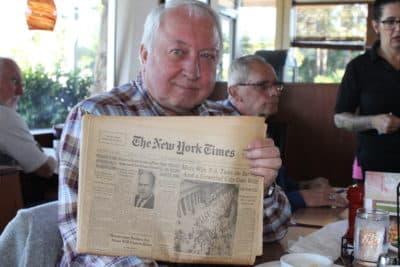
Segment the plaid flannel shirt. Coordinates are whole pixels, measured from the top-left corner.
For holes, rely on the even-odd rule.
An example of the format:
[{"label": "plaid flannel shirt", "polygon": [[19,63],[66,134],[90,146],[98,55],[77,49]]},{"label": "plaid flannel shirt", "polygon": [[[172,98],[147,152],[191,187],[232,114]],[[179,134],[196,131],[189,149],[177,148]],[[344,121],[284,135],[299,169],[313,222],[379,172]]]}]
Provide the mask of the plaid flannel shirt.
[{"label": "plaid flannel shirt", "polygon": [[[77,231],[77,208],[79,161],[79,140],[82,116],[87,113],[98,115],[141,116],[155,116],[178,115],[166,111],[154,101],[143,86],[141,75],[134,81],[114,89],[107,93],[86,99],[72,109],[65,123],[60,145],[59,190],[59,212],[58,216],[59,226],[63,241],[63,254],[61,258],[60,266],[154,266],[155,262],[134,256],[126,257],[114,257],[76,253]],[[264,201],[264,241],[270,241],[280,239],[286,234],[289,219],[291,214],[289,204],[283,192],[278,189],[275,194]],[[220,115],[237,115],[234,111],[228,108],[210,101],[206,102],[192,110],[191,114],[178,114],[185,115],[215,116]]]}]

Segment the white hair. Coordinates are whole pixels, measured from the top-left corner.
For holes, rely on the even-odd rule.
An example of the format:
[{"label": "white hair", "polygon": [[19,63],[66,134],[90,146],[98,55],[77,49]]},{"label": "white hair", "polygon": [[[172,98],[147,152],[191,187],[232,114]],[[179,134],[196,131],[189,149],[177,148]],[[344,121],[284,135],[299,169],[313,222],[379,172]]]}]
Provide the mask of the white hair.
[{"label": "white hair", "polygon": [[223,39],[221,25],[219,17],[217,13],[208,5],[204,3],[194,0],[171,0],[164,4],[160,5],[156,8],[151,11],[147,17],[144,26],[144,31],[142,37],[141,43],[148,51],[152,51],[156,34],[157,36],[162,19],[166,13],[173,9],[184,7],[188,9],[191,14],[203,16],[207,14],[211,17],[214,22],[215,26],[219,39],[219,45],[218,49],[219,59],[221,55],[223,50]]},{"label": "white hair", "polygon": [[266,63],[265,59],[257,55],[245,55],[234,60],[231,64],[229,68],[228,75],[228,87],[230,86],[237,85],[235,84],[246,82],[246,80],[250,74],[251,70],[251,65],[255,63],[257,63],[266,64]]}]

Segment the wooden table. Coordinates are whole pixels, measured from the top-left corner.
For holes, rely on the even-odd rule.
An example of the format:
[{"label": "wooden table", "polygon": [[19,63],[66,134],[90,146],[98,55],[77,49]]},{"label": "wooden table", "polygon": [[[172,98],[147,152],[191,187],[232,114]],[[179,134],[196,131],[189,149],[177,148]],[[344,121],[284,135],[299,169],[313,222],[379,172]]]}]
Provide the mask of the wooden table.
[{"label": "wooden table", "polygon": [[297,210],[293,215],[293,221],[302,226],[318,226],[322,227],[330,223],[345,219],[346,219],[348,215],[346,208],[334,208],[325,207],[321,208],[306,208]]}]

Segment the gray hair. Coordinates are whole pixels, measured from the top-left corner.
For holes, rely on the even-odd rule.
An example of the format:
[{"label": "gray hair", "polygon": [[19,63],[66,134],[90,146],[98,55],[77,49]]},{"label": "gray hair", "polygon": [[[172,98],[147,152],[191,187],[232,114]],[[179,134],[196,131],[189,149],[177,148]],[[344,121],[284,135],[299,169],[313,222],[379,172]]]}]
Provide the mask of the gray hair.
[{"label": "gray hair", "polygon": [[266,64],[267,62],[261,57],[257,55],[245,55],[234,60],[231,64],[229,68],[228,75],[228,87],[231,86],[235,85],[239,83],[245,82],[249,75],[251,71],[251,65],[255,63],[257,63]]},{"label": "gray hair", "polygon": [[184,7],[188,8],[191,13],[197,15],[204,16],[204,14],[208,14],[213,20],[218,34],[219,40],[219,45],[218,49],[219,59],[222,54],[223,48],[223,38],[220,20],[218,14],[208,5],[199,1],[193,0],[171,0],[164,4],[160,5],[156,8],[151,11],[147,17],[144,26],[144,30],[142,38],[141,43],[148,51],[152,51],[156,34],[157,36],[162,19],[166,13],[175,8]]}]

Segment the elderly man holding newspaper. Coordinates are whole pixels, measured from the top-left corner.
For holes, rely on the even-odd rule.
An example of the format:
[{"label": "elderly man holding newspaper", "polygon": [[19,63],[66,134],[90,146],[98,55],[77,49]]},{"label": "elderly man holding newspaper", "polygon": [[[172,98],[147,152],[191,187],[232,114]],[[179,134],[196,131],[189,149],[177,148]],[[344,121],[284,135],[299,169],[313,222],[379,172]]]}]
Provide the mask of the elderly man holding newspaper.
[{"label": "elderly man holding newspaper", "polygon": [[[77,206],[79,174],[79,154],[81,122],[83,114],[131,116],[156,116],[189,115],[210,116],[233,115],[233,110],[206,100],[214,88],[217,64],[222,53],[222,35],[218,16],[209,6],[198,1],[172,1],[158,7],[149,14],[145,23],[141,47],[139,53],[142,69],[136,79],[107,93],[84,100],[71,111],[66,121],[60,145],[59,226],[64,244],[60,266],[140,266],[153,265],[154,261],[140,258],[133,255],[129,257],[115,257],[81,254],[76,251],[77,229]],[[271,139],[255,140],[247,146],[247,157],[250,163],[250,173],[264,179],[265,194],[264,203],[264,242],[280,239],[286,234],[290,215],[290,206],[285,194],[278,188],[273,187],[278,170],[281,165],[279,151]]]}]

